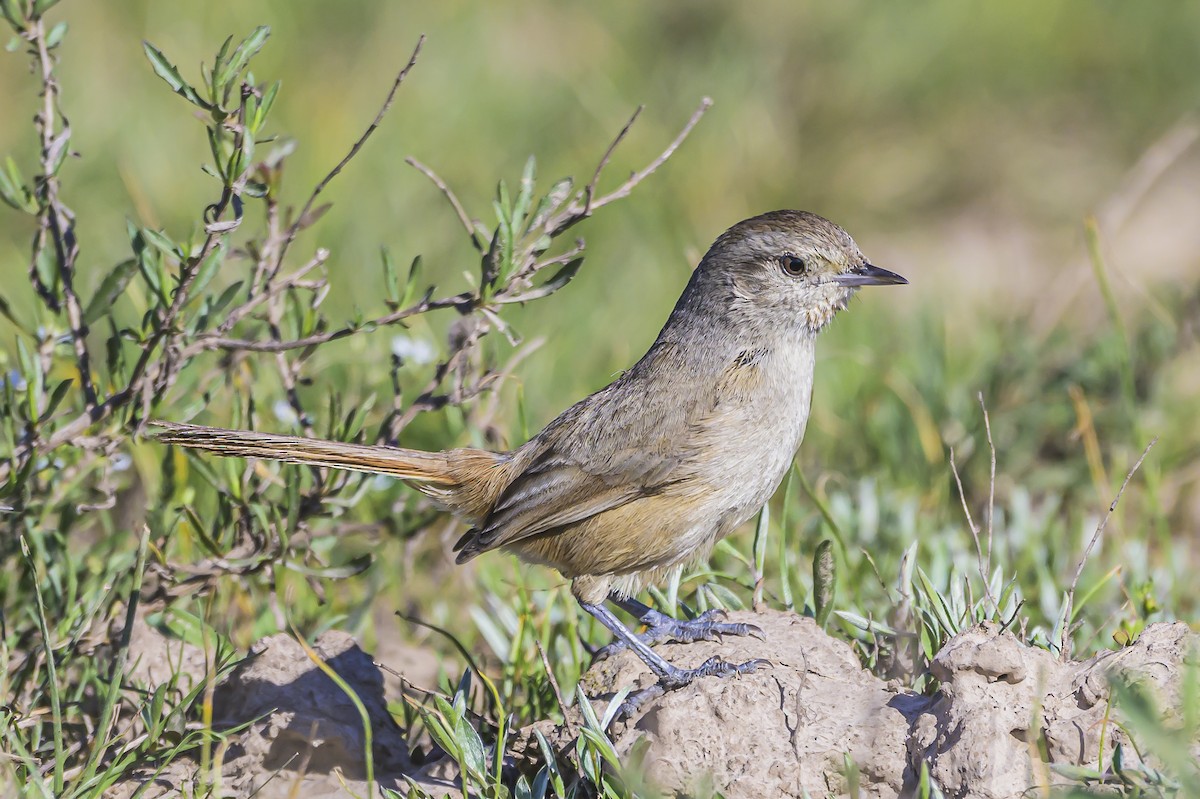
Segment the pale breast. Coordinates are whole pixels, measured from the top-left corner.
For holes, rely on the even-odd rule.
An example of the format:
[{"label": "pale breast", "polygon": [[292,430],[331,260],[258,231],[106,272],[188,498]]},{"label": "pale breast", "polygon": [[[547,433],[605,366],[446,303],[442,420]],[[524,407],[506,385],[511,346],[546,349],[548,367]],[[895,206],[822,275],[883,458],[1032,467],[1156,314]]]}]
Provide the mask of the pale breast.
[{"label": "pale breast", "polygon": [[766,502],[784,478],[802,438],[809,413],[814,356],[811,337],[782,346],[738,351],[698,400],[686,422],[669,435],[676,458],[673,466],[645,495],[540,535],[513,542],[507,546],[524,558],[554,566],[567,576],[624,575],[641,572],[659,572],[704,556],[718,540],[744,522]]},{"label": "pale breast", "polygon": [[747,351],[724,373],[712,410],[696,427],[697,451],[694,467],[707,487],[702,513],[680,543],[680,550],[703,550],[747,520],[769,499],[785,477],[803,437],[810,409],[814,363],[813,338],[807,337],[770,350]]}]

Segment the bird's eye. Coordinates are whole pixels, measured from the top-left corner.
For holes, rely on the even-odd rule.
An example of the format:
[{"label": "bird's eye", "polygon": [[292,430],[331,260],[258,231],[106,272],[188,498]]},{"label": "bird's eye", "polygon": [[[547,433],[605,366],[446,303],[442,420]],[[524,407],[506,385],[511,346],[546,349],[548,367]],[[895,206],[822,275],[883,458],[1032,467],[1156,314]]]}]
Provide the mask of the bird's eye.
[{"label": "bird's eye", "polygon": [[803,259],[797,256],[790,254],[784,254],[780,260],[783,271],[789,275],[794,276],[802,275],[806,270],[806,265]]}]

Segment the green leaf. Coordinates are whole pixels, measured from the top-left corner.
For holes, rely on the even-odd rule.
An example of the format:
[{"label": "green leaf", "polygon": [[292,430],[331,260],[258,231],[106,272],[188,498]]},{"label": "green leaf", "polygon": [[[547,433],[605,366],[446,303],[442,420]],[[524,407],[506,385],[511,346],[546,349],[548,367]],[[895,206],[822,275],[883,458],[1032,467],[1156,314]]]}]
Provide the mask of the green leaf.
[{"label": "green leaf", "polygon": [[[458,743],[453,734],[447,726],[443,717],[426,708],[422,707],[419,711],[427,730],[435,743],[456,760],[460,760],[460,749]],[[443,699],[438,705],[445,704]],[[435,697],[436,701],[442,697]]]},{"label": "green leaf", "polygon": [[224,289],[222,293],[215,299],[210,295],[206,296],[203,309],[197,316],[197,320],[193,327],[193,332],[199,332],[207,329],[212,319],[220,314],[236,296],[244,285],[244,281],[237,281]]},{"label": "green leaf", "polygon": [[122,294],[137,271],[137,261],[131,258],[118,263],[109,274],[105,276],[92,298],[85,311],[84,318],[86,324],[92,324],[110,310],[112,305]]},{"label": "green leaf", "polygon": [[578,705],[581,712],[584,718],[585,725],[594,730],[601,731],[603,730],[599,719],[596,715],[594,709],[583,690],[582,686],[577,685],[576,690]]},{"label": "green leaf", "polygon": [[41,405],[44,388],[44,377],[38,361],[30,351],[22,338],[17,338],[18,360],[21,367],[21,371],[26,383],[26,396],[28,419],[33,420],[38,419],[40,415],[39,410]]},{"label": "green leaf", "polygon": [[16,163],[10,156],[5,159],[5,169],[0,171],[0,197],[9,205],[15,209],[31,214],[36,214],[38,210],[37,202],[31,191],[25,185],[22,176]]},{"label": "green leaf", "polygon": [[580,257],[570,261],[543,284],[518,295],[500,298],[495,301],[499,304],[521,303],[542,298],[554,293],[563,287],[573,279],[581,266],[584,259]]},{"label": "green leaf", "polygon": [[212,279],[216,275],[226,256],[226,239],[221,239],[216,247],[204,260],[199,266],[189,292],[193,301],[203,295],[204,290]]},{"label": "green leaf", "polygon": [[[120,336],[114,332],[106,341],[105,345],[106,351],[106,363],[110,375],[114,382],[125,378],[124,368],[125,364]],[[110,317],[110,327],[112,326]]]},{"label": "green leaf", "polygon": [[35,265],[36,272],[42,283],[56,295],[60,277],[57,256],[48,247],[40,250],[37,254]]},{"label": "green leaf", "polygon": [[545,764],[545,768],[557,796],[565,796],[565,785],[553,748],[541,730],[535,725],[534,733],[542,753]]},{"label": "green leaf", "polygon": [[68,29],[68,23],[64,21],[57,23],[47,34],[45,41],[47,48],[52,49],[58,46],[62,41]]},{"label": "green leaf", "polygon": [[65,397],[68,391],[74,384],[74,379],[68,379],[60,382],[52,392],[45,409],[38,421],[43,422],[50,418],[50,417]]},{"label": "green leaf", "polygon": [[416,297],[419,277],[421,272],[422,262],[422,255],[416,255],[411,263],[403,294],[400,300],[400,307],[407,307],[412,304]]},{"label": "green leaf", "polygon": [[540,201],[534,214],[529,223],[528,229],[532,230],[541,227],[549,216],[563,204],[570,195],[573,185],[573,179],[569,177],[558,180],[550,190]]},{"label": "green leaf", "polygon": [[[760,512],[755,529],[753,549],[754,567],[754,576],[757,583],[765,577],[765,565],[767,545],[769,540],[770,524],[770,507],[765,503]],[[755,596],[756,601],[761,599],[761,591],[756,591]],[[756,589],[760,587],[756,585]]]},{"label": "green leaf", "polygon": [[226,183],[230,183],[229,170],[229,142],[222,136],[220,127],[210,126],[206,130],[214,163],[222,181]]},{"label": "green leaf", "polygon": [[42,16],[51,8],[57,4],[60,0],[35,0],[33,5],[34,15],[38,17]]},{"label": "green leaf", "polygon": [[71,128],[65,125],[61,132],[55,138],[50,147],[50,156],[48,164],[49,174],[52,176],[57,175],[63,163],[70,152],[69,144],[71,139]]},{"label": "green leaf", "polygon": [[168,61],[165,55],[148,41],[143,41],[144,50],[156,74],[160,77],[178,94],[195,105],[206,110],[212,110],[213,106],[202,99],[192,86],[185,81],[175,66]]},{"label": "green leaf", "polygon": [[171,239],[161,232],[146,228],[142,230],[142,235],[147,242],[151,244],[163,253],[177,260],[182,260],[181,252],[179,248]]},{"label": "green leaf", "polygon": [[385,246],[381,246],[380,250],[381,256],[385,289],[386,295],[388,300],[395,305],[399,306],[401,297],[399,283],[399,279],[395,269],[395,263],[389,249]]},{"label": "green leaf", "polygon": [[719,603],[722,608],[737,610],[744,609],[745,605],[741,598],[727,587],[717,582],[710,582],[703,587]]},{"label": "green leaf", "polygon": [[215,73],[214,82],[214,90],[219,91],[227,87],[229,83],[237,77],[246,66],[251,58],[258,53],[270,35],[270,26],[260,26],[253,31],[236,49],[221,70]]},{"label": "green leaf", "polygon": [[231,35],[226,37],[216,55],[212,69],[205,77],[205,81],[209,91],[210,99],[214,104],[218,102],[218,74],[227,62],[228,52],[230,46],[233,40],[233,36]]},{"label": "green leaf", "polygon": [[254,118],[251,125],[251,131],[257,133],[265,123],[277,96],[281,85],[281,81],[277,81],[267,88],[255,111]]},{"label": "green leaf", "polygon": [[836,610],[835,615],[847,622],[853,627],[865,633],[874,633],[887,636],[897,636],[898,632],[893,628],[886,624],[873,619],[869,619],[853,612]]},{"label": "green leaf", "polygon": [[483,744],[477,731],[469,724],[464,716],[459,716],[454,723],[454,736],[460,747],[462,760],[466,768],[471,772],[474,779],[481,781],[485,780],[486,764]]},{"label": "green leaf", "polygon": [[821,627],[825,626],[831,611],[836,593],[836,563],[833,552],[833,540],[824,538],[818,546],[814,558],[813,566],[814,602],[814,614],[816,623]]},{"label": "green leaf", "polygon": [[536,163],[535,158],[532,154],[527,160],[522,174],[519,191],[511,215],[511,226],[514,232],[523,230],[526,217],[532,201],[536,171]]},{"label": "green leaf", "polygon": [[144,238],[139,233],[132,242],[139,270],[143,278],[163,305],[170,305],[170,299],[163,285],[161,263],[161,254],[157,249],[148,247]]},{"label": "green leaf", "polygon": [[26,326],[18,319],[13,314],[11,306],[6,299],[0,296],[0,315],[8,319],[10,323],[20,331],[26,333],[30,332]]},{"label": "green leaf", "polygon": [[[24,29],[25,25],[24,15],[18,5],[16,0],[0,0],[0,11],[9,23],[15,30],[20,31]],[[14,38],[15,41],[19,44],[19,39]],[[17,48],[13,47],[10,52]]]}]

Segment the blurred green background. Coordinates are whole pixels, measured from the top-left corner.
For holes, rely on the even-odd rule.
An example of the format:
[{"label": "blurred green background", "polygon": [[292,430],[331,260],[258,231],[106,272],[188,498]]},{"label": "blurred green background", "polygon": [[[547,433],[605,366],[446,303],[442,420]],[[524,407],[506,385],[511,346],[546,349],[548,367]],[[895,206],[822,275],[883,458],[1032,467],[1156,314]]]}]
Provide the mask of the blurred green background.
[{"label": "blurred green background", "polygon": [[[66,198],[79,214],[85,284],[126,252],[124,218],[184,234],[213,190],[198,166],[207,154],[202,127],[150,71],[139,43],[152,40],[190,76],[226,36],[269,23],[274,35],[254,67],[260,79],[285,77],[275,125],[300,141],[287,181],[297,201],[335,163],[369,120],[419,33],[429,34],[428,48],[384,127],[329,193],[336,209],[303,244],[332,248],[333,302],[348,306],[378,297],[373,266],[380,243],[403,255],[421,253],[446,287],[475,262],[448,209],[425,179],[402,162],[414,154],[448,179],[474,215],[487,216],[497,175],[515,180],[527,155],[537,154],[542,176],[587,178],[598,156],[638,103],[648,108],[610,170],[609,185],[656,154],[706,94],[716,104],[676,159],[634,196],[580,230],[591,242],[589,263],[567,296],[521,321],[522,333],[559,337],[569,319],[584,330],[527,365],[539,389],[528,397],[542,418],[642,353],[694,262],[714,236],[737,219],[777,207],[811,208],[850,229],[869,256],[912,277],[914,289],[864,298],[862,311],[841,325],[866,325],[884,303],[910,308],[939,295],[996,298],[992,290],[1019,278],[1011,294],[1023,301],[1082,258],[1080,219],[1122,188],[1122,176],[1198,99],[1200,8],[1192,4],[1057,2],[873,4],[687,2],[675,4],[326,2],[289,0],[196,4],[123,1],[67,4],[58,11],[72,23],[63,55],[64,102],[82,159],[65,170]],[[0,151],[27,163],[35,150],[27,123],[37,103],[23,55],[0,58],[0,94],[7,123],[0,125]],[[1185,275],[1196,266],[1194,206],[1154,223],[1179,238],[1177,249],[1156,242],[1153,263],[1125,256],[1115,265],[1135,279],[1143,273]],[[8,280],[23,270],[30,230],[0,214],[0,276]],[[556,356],[578,348],[567,373],[552,366]]]},{"label": "blurred green background", "polygon": [[[429,43],[383,127],[325,194],[335,207],[294,249],[330,248],[331,316],[379,305],[378,247],[388,245],[401,263],[421,252],[431,279],[447,292],[459,289],[478,262],[443,197],[403,159],[414,155],[444,176],[474,216],[488,219],[497,177],[515,181],[528,155],[536,155],[543,184],[568,173],[585,183],[605,147],[639,103],[648,106],[601,184],[610,187],[657,155],[706,95],[716,103],[674,158],[631,196],[577,229],[589,242],[585,269],[556,299],[512,312],[512,322],[526,340],[546,339],[509,382],[501,415],[514,424],[520,406],[531,430],[638,358],[652,340],[696,261],[716,234],[743,217],[783,206],[816,211],[846,226],[872,260],[911,278],[910,288],[866,292],[824,337],[814,412],[800,463],[821,492],[873,479],[961,530],[944,444],[958,446],[972,497],[985,496],[987,470],[977,392],[989,403],[999,460],[1001,502],[1050,494],[1068,499],[1066,545],[1052,566],[1060,581],[1128,467],[1152,434],[1163,438],[1147,470],[1152,490],[1133,511],[1151,520],[1134,561],[1144,575],[1160,568],[1180,614],[1194,608],[1195,597],[1170,582],[1193,565],[1198,520],[1200,365],[1196,344],[1200,235],[1194,114],[1200,95],[1200,5],[1103,2],[920,3],[442,3],[267,0],[221,3],[65,1],[55,12],[71,19],[60,74],[79,158],[63,169],[64,199],[78,213],[84,289],[127,254],[126,217],[184,239],[215,195],[202,126],[149,69],[140,42],[149,39],[191,78],[224,38],[268,23],[274,34],[253,68],[258,81],[284,77],[275,127],[300,142],[284,186],[297,205],[364,129],[421,32]],[[0,57],[0,151],[32,165],[36,85],[21,54]],[[326,347],[316,358],[311,391],[322,397],[347,369],[366,390],[386,391],[387,374],[369,374],[396,331],[381,331]],[[31,222],[1,213],[0,281],[24,284]],[[1083,219],[1099,214],[1101,243],[1122,324],[1114,324],[1084,247]],[[440,347],[446,319],[406,332]],[[1120,375],[1131,360],[1136,396],[1122,396]],[[419,426],[410,443],[451,444]]]}]

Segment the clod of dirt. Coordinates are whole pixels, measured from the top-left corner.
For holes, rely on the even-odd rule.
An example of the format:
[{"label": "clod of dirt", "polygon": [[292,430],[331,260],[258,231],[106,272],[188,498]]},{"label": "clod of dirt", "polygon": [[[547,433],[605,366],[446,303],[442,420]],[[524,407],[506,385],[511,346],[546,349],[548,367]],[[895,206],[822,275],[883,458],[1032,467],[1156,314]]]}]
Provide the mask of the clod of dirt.
[{"label": "clod of dirt", "polygon": [[[1102,739],[1106,764],[1116,743],[1129,740],[1116,724],[1119,717],[1108,705],[1109,677],[1116,672],[1153,688],[1164,708],[1178,707],[1182,666],[1198,642],[1185,623],[1151,625],[1133,646],[1079,662],[1059,662],[1051,653],[1023,645],[1015,636],[991,624],[977,626],[952,639],[935,658],[932,671],[942,684],[933,697],[897,691],[861,668],[849,645],[826,635],[811,619],[773,611],[765,614],[733,613],[730,620],[758,624],[768,639],[728,638],[724,642],[659,646],[656,651],[678,666],[692,667],[715,655],[733,662],[762,657],[772,664],[751,674],[722,679],[705,679],[666,695],[632,719],[613,728],[613,739],[619,753],[627,753],[641,737],[649,741],[645,760],[649,779],[669,794],[690,795],[716,789],[728,798],[769,796],[792,797],[846,793],[848,764],[857,770],[860,795],[888,798],[912,793],[923,762],[947,796],[987,799],[1022,796],[1032,787],[1062,781],[1040,758],[1037,745],[1044,739],[1051,763],[1096,767]],[[610,697],[619,686],[649,684],[654,679],[640,660],[627,651],[592,668],[583,680],[590,697]]]},{"label": "clod of dirt", "polygon": [[[265,799],[289,797],[346,797],[367,795],[365,751],[367,744],[361,715],[351,699],[316,665],[297,641],[280,633],[257,642],[249,657],[219,686],[214,697],[214,726],[219,728],[248,727],[233,735],[220,772],[221,795]],[[459,795],[454,785],[405,775],[412,770],[404,735],[387,711],[381,673],[367,654],[345,633],[330,631],[318,637],[312,647],[318,657],[351,686],[367,711],[373,734],[374,775],[377,783],[406,795],[410,780],[419,782],[434,795]],[[193,762],[180,760],[156,778],[148,797],[188,795],[185,787],[207,779]],[[109,794],[121,798],[136,790],[138,782],[130,780]]]},{"label": "clod of dirt", "polygon": [[[206,657],[203,649],[180,639],[170,637],[148,623],[144,615],[139,614],[132,625],[128,656],[129,668],[127,679],[130,684],[147,687],[152,691],[158,686],[169,681],[173,676],[178,675],[181,690],[188,691],[203,680],[206,672]],[[111,640],[117,640],[122,631],[116,629],[111,636]]]},{"label": "clod of dirt", "polygon": [[[1044,740],[1050,763],[1096,767],[1100,762],[1111,763],[1114,746],[1123,744],[1127,762],[1137,757],[1126,733],[1116,722],[1120,713],[1108,703],[1110,680],[1114,677],[1136,681],[1151,689],[1164,709],[1179,708],[1181,678],[1185,661],[1195,653],[1196,638],[1184,623],[1150,625],[1132,647],[1102,653],[1086,661],[1062,663],[1047,651],[1028,647],[993,624],[980,625],[953,638],[935,658],[931,671],[942,682],[936,703],[915,719],[908,752],[913,765],[926,761],[931,775],[948,795],[998,799],[1023,795],[1029,788],[1059,781],[1038,754],[1038,744]],[[1200,741],[1194,741],[1192,754],[1200,758]]]},{"label": "clod of dirt", "polygon": [[[297,641],[282,633],[256,642],[249,659],[240,664],[214,697],[215,726],[231,727],[257,718],[239,744],[243,753],[260,757],[266,769],[288,768],[325,773],[339,766],[348,779],[364,779],[366,741],[362,717],[349,696],[316,666]],[[374,733],[375,766],[384,772],[407,769],[407,749],[404,737],[386,710],[382,676],[372,660],[346,633],[331,631],[322,634],[312,646],[317,656],[355,689],[367,710]]]},{"label": "clod of dirt", "polygon": [[[831,638],[810,619],[783,612],[731,613],[729,620],[759,625],[767,639],[727,638],[722,642],[660,645],[655,650],[677,666],[691,668],[716,655],[735,663],[761,657],[771,664],[751,674],[721,679],[704,679],[663,696],[641,714],[615,729],[614,744],[625,755],[639,738],[649,738],[646,763],[648,779],[668,793],[690,795],[715,790],[727,797],[796,797],[846,793],[845,764],[850,757],[860,770],[860,795],[870,797],[896,796],[905,787],[907,742],[910,718],[930,703],[928,698],[896,693],[864,669],[848,644]],[[583,678],[588,696],[610,696],[623,685],[651,685],[654,677],[634,654],[626,652],[594,666]]]}]

